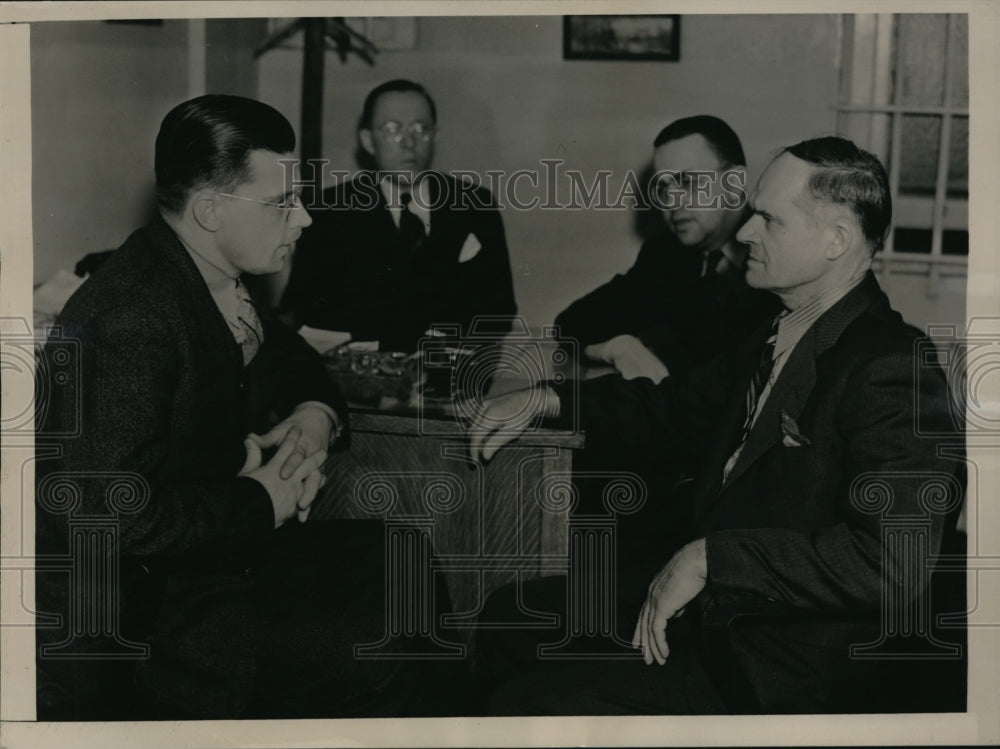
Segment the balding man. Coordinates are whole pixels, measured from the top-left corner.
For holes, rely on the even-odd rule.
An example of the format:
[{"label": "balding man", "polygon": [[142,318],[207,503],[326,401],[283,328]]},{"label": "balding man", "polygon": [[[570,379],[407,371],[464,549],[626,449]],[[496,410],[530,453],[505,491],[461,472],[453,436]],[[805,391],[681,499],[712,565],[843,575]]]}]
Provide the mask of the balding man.
[{"label": "balding man", "polygon": [[[919,436],[917,413],[932,434],[951,427],[944,373],[915,360],[917,333],[891,307],[869,267],[889,228],[891,209],[887,173],[875,157],[843,139],[828,136],[787,147],[769,165],[749,199],[751,215],[736,237],[748,246],[747,283],[777,295],[785,309],[737,349],[692,373],[690,381],[604,378],[587,383],[581,402],[587,441],[617,441],[640,448],[656,440],[664,457],[695,482],[691,493],[677,493],[674,526],[662,530],[658,563],[646,570],[621,570],[618,589],[619,636],[636,646],[635,660],[537,661],[518,629],[487,631],[482,638],[488,673],[503,683],[492,697],[491,710],[503,714],[706,713],[748,709],[731,701],[733,684],[744,685],[757,710],[777,712],[865,711],[875,685],[873,661],[848,658],[848,646],[865,642],[865,627],[851,626],[852,616],[875,620],[885,594],[899,605],[921,598],[927,559],[887,540],[884,525],[897,517],[919,518],[927,555],[935,555],[960,500],[960,465],[939,455],[939,441]],[[735,597],[753,610],[809,612],[789,631],[776,619],[729,643],[735,652],[725,656],[705,643],[702,614]],[[516,392],[494,400],[480,426],[517,418],[528,396],[552,417],[567,406],[551,389],[545,399]],[[531,420],[521,415],[519,422],[472,439],[472,457],[487,460]],[[558,610],[564,595],[558,583],[543,581],[522,591],[524,604],[536,611]],[[488,606],[485,621],[502,620],[515,606],[502,594]],[[944,488],[940,512],[930,512],[924,498],[928,481]],[[729,659],[729,680],[713,680],[713,658]],[[876,497],[892,501],[881,512]]]}]

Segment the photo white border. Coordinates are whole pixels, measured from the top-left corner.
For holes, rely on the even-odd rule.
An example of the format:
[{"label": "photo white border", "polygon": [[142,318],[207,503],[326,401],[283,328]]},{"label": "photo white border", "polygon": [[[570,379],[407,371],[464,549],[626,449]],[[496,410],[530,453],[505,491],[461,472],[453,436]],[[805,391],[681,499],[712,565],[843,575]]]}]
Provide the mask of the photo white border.
[{"label": "photo white border", "polygon": [[[969,712],[964,714],[821,716],[448,719],[444,720],[218,721],[179,723],[34,723],[34,631],[29,627],[4,627],[0,633],[0,746],[14,749],[27,746],[164,747],[376,746],[661,745],[715,745],[988,744],[1000,741],[997,699],[1000,689],[1000,627],[969,627],[970,669]],[[520,1],[471,3],[388,0],[381,2],[264,1],[221,2],[21,2],[0,4],[0,184],[0,317],[31,319],[32,253],[31,199],[30,64],[27,28],[10,22],[123,18],[202,18],[316,15],[553,15],[591,13],[861,13],[970,12],[970,174],[970,245],[967,317],[1000,317],[1000,234],[997,230],[1000,184],[998,91],[1000,4],[986,0],[944,0],[817,3],[713,1],[691,2]],[[24,519],[16,511],[23,462],[28,453],[3,440],[1,533],[4,564],[32,553],[33,535],[22,531],[22,523],[33,523],[32,502],[26,503]],[[1000,559],[1000,502],[980,501],[978,515],[970,519],[969,535],[987,541],[994,559]],[[1000,622],[1000,572],[982,577],[977,615],[982,621]],[[994,448],[989,463],[980,467],[981,498],[1000,498],[1000,461]],[[20,603],[17,586],[0,585],[0,622]],[[3,378],[3,407],[23,402],[26,394],[6,389],[25,382]],[[23,476],[31,482],[30,465]],[[1000,403],[1000,392],[989,402]]]}]

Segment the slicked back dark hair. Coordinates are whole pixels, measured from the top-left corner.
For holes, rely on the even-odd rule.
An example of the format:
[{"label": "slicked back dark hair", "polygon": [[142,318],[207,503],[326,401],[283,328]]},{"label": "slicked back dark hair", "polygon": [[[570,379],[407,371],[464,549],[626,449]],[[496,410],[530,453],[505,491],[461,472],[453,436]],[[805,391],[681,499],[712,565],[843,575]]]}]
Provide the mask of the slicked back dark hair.
[{"label": "slicked back dark hair", "polygon": [[162,210],[175,214],[181,212],[191,192],[210,185],[224,191],[231,191],[250,178],[249,158],[252,151],[263,149],[280,154],[294,152],[296,142],[294,130],[286,118],[273,107],[255,100],[237,96],[210,94],[187,101],[175,107],[164,118],[156,139],[155,154],[156,196]]},{"label": "slicked back dark hair", "polygon": [[422,96],[428,103],[432,119],[432,124],[436,124],[436,105],[427,90],[422,85],[407,79],[394,79],[379,85],[368,94],[364,102],[362,112],[358,122],[358,130],[371,129],[373,122],[374,109],[379,98],[384,94],[392,92],[413,92]]},{"label": "slicked back dark hair", "polygon": [[700,135],[704,137],[723,165],[731,165],[746,166],[746,160],[740,140],[730,126],[720,118],[709,115],[697,115],[676,120],[662,129],[655,139],[653,145],[656,148],[668,142],[692,135]]},{"label": "slicked back dark hair", "polygon": [[888,175],[883,165],[874,155],[857,147],[852,141],[839,137],[827,136],[804,141],[784,149],[781,153],[788,153],[816,167],[809,180],[809,188],[814,198],[848,206],[857,218],[863,233],[874,253],[882,248],[892,219],[892,207]]}]

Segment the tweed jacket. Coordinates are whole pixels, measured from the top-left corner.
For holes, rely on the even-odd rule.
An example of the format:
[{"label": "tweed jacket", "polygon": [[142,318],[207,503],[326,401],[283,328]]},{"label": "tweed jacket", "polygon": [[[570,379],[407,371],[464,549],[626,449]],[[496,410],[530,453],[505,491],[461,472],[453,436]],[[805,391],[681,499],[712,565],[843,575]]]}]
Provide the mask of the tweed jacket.
[{"label": "tweed jacket", "polygon": [[[67,303],[58,321],[61,329],[44,350],[47,372],[66,371],[56,363],[64,350],[76,357],[74,376],[65,384],[48,381],[51,392],[38,438],[41,458],[37,472],[37,534],[39,554],[73,555],[74,527],[100,518],[114,536],[103,552],[114,575],[81,579],[85,594],[97,601],[113,601],[104,631],[89,638],[69,637],[66,652],[96,647],[126,652],[124,640],[149,646],[148,656],[128,663],[126,681],[169,713],[175,707],[208,715],[239,715],[254,681],[254,615],[251,599],[255,561],[274,533],[273,508],[266,489],[254,479],[237,476],[245,460],[244,437],[253,430],[260,434],[304,401],[323,401],[346,418],[346,409],[315,352],[286,327],[262,314],[265,341],[249,366],[244,367],[242,353],[189,254],[166,223],[159,219],[134,233]],[[102,693],[110,661],[59,661],[41,656],[39,671],[73,692],[84,715]],[[39,642],[50,645],[66,638],[73,605],[65,576],[43,575],[38,584],[40,608],[63,614],[63,628],[39,627]],[[58,501],[67,486],[78,499],[69,507]]]}]

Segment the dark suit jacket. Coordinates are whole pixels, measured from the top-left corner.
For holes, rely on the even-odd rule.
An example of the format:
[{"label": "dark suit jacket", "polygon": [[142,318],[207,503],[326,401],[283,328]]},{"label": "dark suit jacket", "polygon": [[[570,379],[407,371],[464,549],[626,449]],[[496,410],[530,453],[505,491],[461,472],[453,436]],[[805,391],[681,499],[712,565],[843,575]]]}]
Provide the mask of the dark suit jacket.
[{"label": "dark suit jacket", "polygon": [[[458,324],[466,334],[475,315],[512,316],[516,312],[507,246],[501,217],[488,191],[460,186],[449,176],[438,174],[429,177],[431,217],[429,236],[416,252],[404,247],[398,230],[372,172],[366,172],[351,182],[323,192],[324,209],[310,210],[314,224],[303,232],[295,252],[291,274],[281,307],[294,312],[297,323],[333,330],[350,331],[354,340],[379,340],[383,350],[414,351],[424,332],[434,324]],[[460,250],[471,235],[482,246],[477,255],[459,263]],[[509,320],[481,328],[479,332],[502,335],[510,330]]]},{"label": "dark suit jacket", "polygon": [[[588,383],[581,402],[588,441],[620,443],[641,451],[655,444],[678,478],[693,477],[696,485],[675,508],[676,523],[689,525],[688,538],[707,538],[709,588],[734,589],[802,609],[824,612],[877,612],[887,585],[894,590],[926,580],[919,555],[909,556],[903,545],[887,544],[882,533],[895,518],[908,517],[918,522],[929,556],[938,552],[947,517],[952,519],[961,501],[960,463],[938,454],[940,440],[920,435],[918,413],[925,433],[952,429],[945,377],[937,366],[925,366],[914,347],[919,335],[894,312],[871,274],[818,320],[790,354],[731,474],[722,482],[723,466],[736,447],[745,416],[745,393],[767,334],[766,325],[741,348],[692,372],[684,383],[667,377],[658,387],[645,379],[625,381],[615,375]],[[832,682],[817,648],[843,655],[850,641],[838,641],[836,631],[817,622],[802,637],[813,642],[803,658],[811,680],[806,686],[786,661],[755,665],[747,676],[765,702],[783,698],[823,701]],[[781,427],[783,413],[810,444],[788,446]],[[935,481],[946,499],[936,510],[928,499]]]},{"label": "dark suit jacket", "polygon": [[576,339],[580,348],[623,334],[634,334],[663,361],[673,374],[681,373],[739,344],[765,319],[772,319],[781,309],[774,295],[751,289],[745,284],[743,268],[730,268],[722,274],[711,273],[702,278],[703,254],[679,244],[671,234],[665,233],[644,242],[632,267],[576,301],[555,318],[562,339]]},{"label": "dark suit jacket", "polygon": [[[246,457],[242,442],[248,431],[260,433],[303,401],[322,400],[343,416],[347,413],[317,354],[285,326],[263,316],[265,340],[254,360],[244,368],[241,352],[191,258],[171,229],[160,219],[138,231],[69,300],[60,316],[61,338],[50,342],[44,353],[52,374],[67,368],[57,364],[60,350],[72,352],[80,386],[47,381],[51,394],[38,445],[56,444],[62,455],[39,463],[37,533],[40,554],[66,555],[72,526],[86,516],[115,522],[117,537],[111,549],[120,563],[121,593],[111,615],[120,616],[118,635],[151,644],[150,658],[128,664],[127,682],[168,711],[216,717],[240,715],[254,683],[254,613],[251,601],[255,561],[274,536],[273,508],[266,489],[255,480],[237,475]],[[99,714],[109,661],[40,659],[39,672],[70,693],[81,716]],[[38,582],[40,610],[70,614],[66,578],[52,573]],[[47,479],[63,471],[78,489],[80,501],[70,513],[52,503],[59,492]],[[109,486],[124,474],[144,487],[132,507],[116,504]],[[88,584],[88,594],[101,601],[114,582],[102,578]],[[66,634],[66,629],[38,629],[41,644],[59,642]],[[77,435],[58,439],[44,436],[77,430]],[[93,640],[75,642],[81,653]]]}]

